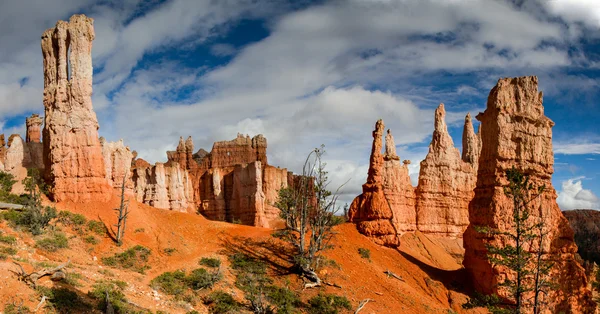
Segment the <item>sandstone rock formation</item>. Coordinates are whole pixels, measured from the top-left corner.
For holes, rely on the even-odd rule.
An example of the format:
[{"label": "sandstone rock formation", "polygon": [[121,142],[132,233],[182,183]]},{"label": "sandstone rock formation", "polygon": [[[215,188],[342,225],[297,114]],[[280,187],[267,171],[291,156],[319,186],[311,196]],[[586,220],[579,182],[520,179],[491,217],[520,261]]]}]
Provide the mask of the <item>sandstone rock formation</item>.
[{"label": "sandstone rock formation", "polygon": [[82,15],[73,15],[69,22],[59,21],[54,28],[48,29],[43,33],[41,42],[44,68],[44,93],[45,121],[43,132],[43,145],[46,176],[53,187],[52,195],[55,201],[101,201],[110,198],[111,189],[106,179],[106,170],[98,134],[98,122],[92,107],[91,97],[92,93],[92,66],[91,49],[95,34],[92,19]]},{"label": "sandstone rock formation", "polygon": [[477,163],[478,144],[469,115],[466,116],[463,146],[463,155],[468,162],[462,161],[460,151],[454,147],[453,141],[448,132],[445,120],[445,107],[441,103],[435,112],[435,121],[432,139],[427,156],[420,164],[419,182],[416,191],[416,203],[417,229],[426,234],[445,237],[460,238],[469,223],[468,214],[468,205],[473,196],[473,190],[475,185],[476,175],[473,165]]},{"label": "sandstone rock formation", "polygon": [[133,171],[132,178],[134,185],[134,193],[138,202],[142,202],[154,207],[164,209],[169,209],[184,212],[190,208],[193,197],[193,188],[189,173],[185,170],[175,163],[157,163],[153,166],[142,160],[137,159]]},{"label": "sandstone rock formation", "polygon": [[41,143],[41,127],[43,123],[43,119],[36,114],[32,114],[32,116],[27,118],[26,119],[26,142],[29,143]]},{"label": "sandstone rock formation", "polygon": [[[537,185],[545,185],[546,189],[540,198],[531,203],[531,221],[538,221],[542,216],[549,235],[541,248],[545,258],[555,261],[552,276],[558,287],[551,292],[546,299],[553,313],[593,313],[595,306],[590,293],[586,288],[586,278],[583,269],[574,259],[577,248],[573,240],[573,231],[556,203],[556,193],[551,184],[553,169],[552,131],[553,122],[545,116],[542,104],[542,93],[538,91],[538,77],[501,78],[489,94],[486,111],[477,116],[482,126],[482,146],[474,198],[469,205],[469,215],[470,223],[464,235],[465,257],[463,264],[471,276],[477,290],[486,294],[495,293],[507,298],[507,291],[497,286],[505,277],[511,278],[515,275],[505,268],[493,265],[487,255],[486,245],[503,245],[511,240],[500,235],[490,236],[476,232],[476,226],[486,226],[505,231],[510,229],[513,223],[512,212],[512,201],[504,193],[502,188],[507,182],[505,175],[505,170],[515,167],[529,176],[531,181]],[[538,251],[539,247],[533,247],[529,250]]]},{"label": "sandstone rock formation", "polygon": [[406,164],[400,165],[400,159],[397,155],[391,132],[386,136],[386,144],[385,155],[382,155],[382,139],[385,126],[382,120],[378,120],[373,131],[373,143],[367,180],[363,187],[363,193],[354,199],[349,210],[349,220],[357,224],[358,231],[370,237],[378,244],[389,246],[399,246],[399,237],[402,233],[416,230],[416,219],[414,203],[414,191],[411,185]]},{"label": "sandstone rock formation", "polygon": [[102,136],[100,140],[104,162],[106,175],[106,179],[110,185],[119,193],[123,184],[123,180],[125,179],[125,193],[130,196],[133,192],[133,182],[131,173],[131,169],[133,158],[133,154],[130,150],[130,148],[125,146],[122,139],[117,142],[106,142]]},{"label": "sandstone rock formation", "polygon": [[598,264],[600,264],[600,211],[589,209],[580,209],[576,210],[571,210],[563,211],[564,216],[569,222],[574,232],[574,239],[578,248],[578,253],[584,260]]}]

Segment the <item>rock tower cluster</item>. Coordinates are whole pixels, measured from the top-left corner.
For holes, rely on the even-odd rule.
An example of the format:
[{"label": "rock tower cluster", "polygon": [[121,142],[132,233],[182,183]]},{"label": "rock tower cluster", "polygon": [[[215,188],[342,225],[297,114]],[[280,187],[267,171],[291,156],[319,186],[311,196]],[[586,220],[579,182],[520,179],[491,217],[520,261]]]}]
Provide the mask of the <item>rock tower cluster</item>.
[{"label": "rock tower cluster", "polygon": [[385,138],[385,153],[382,155],[382,139],[384,131],[384,124],[382,120],[377,121],[373,134],[374,138],[367,181],[363,186],[363,193],[353,200],[349,213],[350,220],[356,223],[360,232],[371,237],[377,243],[389,246],[399,246],[399,236],[404,233],[418,230],[424,233],[442,237],[461,238],[468,224],[468,205],[473,196],[480,142],[479,138],[474,132],[470,114],[465,119],[465,136],[467,140],[463,142],[463,151],[469,152],[461,157],[460,152],[455,147],[446,127],[444,105],[442,104],[435,110],[435,128],[427,157],[421,163],[418,186],[416,190],[411,184],[406,161],[401,164],[396,152],[394,141],[390,129]]}]

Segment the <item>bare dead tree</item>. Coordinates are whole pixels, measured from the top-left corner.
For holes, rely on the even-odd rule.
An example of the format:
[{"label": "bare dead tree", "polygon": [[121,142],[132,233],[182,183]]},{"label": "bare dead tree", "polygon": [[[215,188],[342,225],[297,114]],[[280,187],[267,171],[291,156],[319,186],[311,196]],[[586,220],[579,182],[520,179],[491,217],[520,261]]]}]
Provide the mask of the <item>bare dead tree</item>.
[{"label": "bare dead tree", "polygon": [[65,277],[63,270],[70,262],[70,258],[68,261],[56,267],[52,268],[45,268],[41,270],[30,273],[27,273],[24,269],[20,263],[12,262],[20,268],[16,271],[10,270],[17,275],[19,281],[22,281],[34,288],[35,288],[38,280],[46,276],[51,276],[52,280],[56,281],[64,279]]},{"label": "bare dead tree", "polygon": [[279,189],[279,197],[275,205],[280,211],[280,216],[286,221],[285,228],[282,233],[283,237],[297,249],[294,258],[294,265],[301,275],[311,282],[305,283],[305,288],[320,286],[322,282],[315,270],[319,267],[319,263],[321,259],[320,253],[325,250],[331,248],[330,242],[334,235],[333,227],[342,221],[334,215],[338,209],[336,205],[342,185],[333,193],[328,190],[329,180],[325,168],[326,164],[321,160],[324,153],[324,146],[316,148],[310,153],[305,161],[301,175],[291,187]]},{"label": "bare dead tree", "polygon": [[121,245],[125,232],[127,218],[129,213],[128,202],[125,198],[125,187],[127,175],[125,173],[123,180],[121,190],[121,199],[119,208],[114,209],[118,212],[118,222],[114,225],[117,227],[117,231],[115,237],[116,244],[119,246]]}]

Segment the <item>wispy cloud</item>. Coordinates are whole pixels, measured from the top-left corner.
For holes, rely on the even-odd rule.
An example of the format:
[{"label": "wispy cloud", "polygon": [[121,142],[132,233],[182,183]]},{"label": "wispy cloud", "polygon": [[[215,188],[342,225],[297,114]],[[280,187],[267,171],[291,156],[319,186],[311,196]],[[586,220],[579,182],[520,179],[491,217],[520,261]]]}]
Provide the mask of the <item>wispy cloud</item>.
[{"label": "wispy cloud", "polygon": [[600,154],[600,143],[592,142],[582,142],[578,143],[568,142],[558,142],[553,144],[554,148],[554,154],[575,155],[596,154]]}]

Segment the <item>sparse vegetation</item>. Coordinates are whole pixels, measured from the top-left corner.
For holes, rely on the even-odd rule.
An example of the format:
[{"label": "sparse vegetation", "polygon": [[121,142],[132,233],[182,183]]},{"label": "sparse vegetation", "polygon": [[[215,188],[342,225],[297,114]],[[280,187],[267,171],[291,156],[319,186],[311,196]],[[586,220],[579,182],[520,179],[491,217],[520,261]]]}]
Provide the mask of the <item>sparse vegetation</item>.
[{"label": "sparse vegetation", "polygon": [[60,249],[68,247],[68,240],[65,234],[58,232],[54,232],[53,234],[40,240],[36,241],[36,247],[45,250],[49,252],[55,252]]},{"label": "sparse vegetation", "polygon": [[5,236],[0,233],[0,243],[4,243],[7,244],[12,245],[16,243],[16,238],[13,236],[8,236],[10,235]]},{"label": "sparse vegetation", "polygon": [[14,175],[11,174],[3,171],[0,171],[0,201],[10,202],[12,201],[11,196],[11,192],[13,185],[18,181],[14,180]]},{"label": "sparse vegetation", "polygon": [[45,307],[52,312],[61,313],[75,313],[85,311],[90,309],[92,305],[88,303],[75,292],[67,288],[59,287],[54,287],[50,288],[43,286],[37,286],[36,290],[40,296],[46,296],[47,300]]},{"label": "sparse vegetation", "polygon": [[145,231],[145,229],[143,228],[138,228],[134,230],[134,233],[144,233]]},{"label": "sparse vegetation", "polygon": [[221,265],[221,261],[217,258],[213,258],[203,257],[199,262],[199,264],[207,267],[216,268],[220,266]]},{"label": "sparse vegetation", "polygon": [[177,251],[175,248],[172,248],[171,247],[163,249],[163,253],[164,253],[169,256],[170,256]]},{"label": "sparse vegetation", "polygon": [[66,226],[82,226],[86,224],[87,220],[84,216],[80,214],[76,214],[68,211],[61,211],[58,213],[57,220],[58,222]]},{"label": "sparse vegetation", "polygon": [[204,300],[204,303],[209,306],[209,312],[213,314],[226,314],[237,313],[242,306],[229,294],[225,292],[221,291],[214,291],[207,296]]},{"label": "sparse vegetation", "polygon": [[97,234],[98,235],[102,235],[102,236],[106,235],[107,231],[106,226],[102,222],[95,220],[89,220],[87,224],[87,229],[92,232]]},{"label": "sparse vegetation", "polygon": [[275,286],[267,286],[266,289],[266,297],[269,302],[274,305],[276,309],[276,313],[280,314],[297,313],[299,308],[303,306],[303,304],[299,296],[294,292],[289,289]]},{"label": "sparse vegetation", "polygon": [[28,314],[33,313],[30,309],[22,304],[18,305],[13,303],[9,304],[4,305],[4,314]]},{"label": "sparse vegetation", "polygon": [[100,242],[97,238],[92,235],[90,235],[85,237],[84,236],[83,241],[86,243],[94,245],[98,244]]},{"label": "sparse vegetation", "polygon": [[369,259],[370,261],[370,250],[368,249],[363,248],[359,248],[358,251],[359,255],[363,258],[365,259]]},{"label": "sparse vegetation", "polygon": [[124,281],[98,281],[93,285],[91,290],[88,292],[88,296],[99,301],[98,305],[98,309],[105,311],[109,305],[118,313],[129,313],[130,307],[127,303],[123,290],[128,286]]},{"label": "sparse vegetation", "polygon": [[121,253],[118,253],[113,256],[109,257],[104,257],[101,259],[104,265],[111,266],[126,269],[132,269],[138,272],[142,273],[150,267],[146,264],[151,253],[151,250],[147,248],[140,245],[134,246]]},{"label": "sparse vegetation", "polygon": [[351,302],[345,297],[331,294],[327,294],[319,293],[318,295],[312,298],[308,302],[309,306],[308,309],[308,313],[313,314],[337,314],[342,309],[352,310]]},{"label": "sparse vegetation", "polygon": [[163,291],[164,293],[172,295],[179,295],[184,293],[188,288],[190,289],[197,290],[210,288],[222,278],[220,271],[210,273],[205,268],[200,268],[193,270],[188,276],[183,270],[177,270],[173,272],[166,272],[153,279],[150,284],[152,288]]}]

